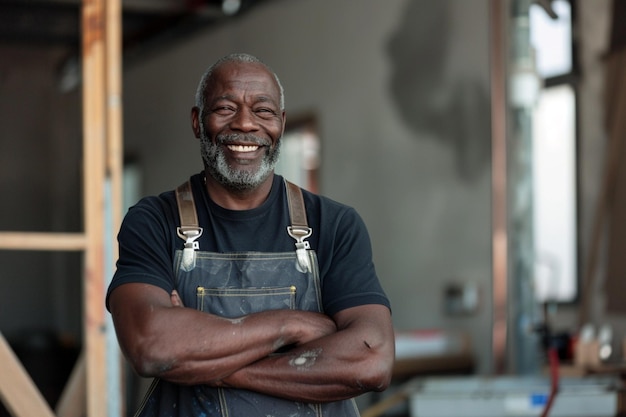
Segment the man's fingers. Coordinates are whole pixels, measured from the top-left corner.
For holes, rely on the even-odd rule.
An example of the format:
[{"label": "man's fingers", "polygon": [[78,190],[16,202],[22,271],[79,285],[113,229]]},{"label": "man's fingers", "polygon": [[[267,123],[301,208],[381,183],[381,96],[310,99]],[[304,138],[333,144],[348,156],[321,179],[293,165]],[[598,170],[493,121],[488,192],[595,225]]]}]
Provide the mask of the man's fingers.
[{"label": "man's fingers", "polygon": [[173,307],[184,307],[182,300],[176,290],[173,290],[170,296],[171,302]]}]

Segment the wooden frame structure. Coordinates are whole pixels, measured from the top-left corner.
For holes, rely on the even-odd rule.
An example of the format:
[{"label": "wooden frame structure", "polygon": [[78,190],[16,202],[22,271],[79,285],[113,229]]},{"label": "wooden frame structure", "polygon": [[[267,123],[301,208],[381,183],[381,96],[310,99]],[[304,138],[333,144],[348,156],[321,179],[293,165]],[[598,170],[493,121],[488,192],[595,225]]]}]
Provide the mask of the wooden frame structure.
[{"label": "wooden frame structure", "polygon": [[121,221],[122,133],[121,78],[121,0],[82,0],[81,23],[82,37],[83,163],[83,189],[84,231],[79,233],[0,232],[0,249],[15,250],[83,251],[83,266],[84,309],[83,316],[84,336],[83,351],[78,360],[56,408],[56,414],[51,409],[0,332],[0,399],[14,417],[83,417],[104,417],[110,415],[110,403],[107,399],[111,382],[107,377],[106,335],[113,330],[107,328],[104,302],[106,265],[112,265],[117,255],[115,248],[107,248],[105,242],[114,242],[108,238],[117,230]]},{"label": "wooden frame structure", "polygon": [[501,0],[490,0],[490,47],[492,150],[491,160],[492,164],[492,199],[491,203],[492,211],[492,300],[493,304],[492,311],[493,318],[492,329],[492,374],[504,374],[507,369],[507,355],[508,325],[507,300],[509,296],[508,281],[508,268],[509,258],[508,254],[507,181],[506,106],[506,66],[505,62],[506,52],[505,44],[506,10]]}]

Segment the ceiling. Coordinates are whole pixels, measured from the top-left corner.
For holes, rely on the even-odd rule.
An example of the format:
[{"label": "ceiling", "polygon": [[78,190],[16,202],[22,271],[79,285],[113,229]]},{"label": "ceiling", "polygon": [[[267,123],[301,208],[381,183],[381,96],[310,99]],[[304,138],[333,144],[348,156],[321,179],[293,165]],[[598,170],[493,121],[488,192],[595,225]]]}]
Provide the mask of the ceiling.
[{"label": "ceiling", "polygon": [[[125,54],[135,54],[174,42],[201,29],[215,27],[241,15],[269,0],[122,0],[123,49]],[[80,0],[0,0],[0,44],[24,47],[56,47],[67,48],[72,53],[79,54],[80,42]]]}]

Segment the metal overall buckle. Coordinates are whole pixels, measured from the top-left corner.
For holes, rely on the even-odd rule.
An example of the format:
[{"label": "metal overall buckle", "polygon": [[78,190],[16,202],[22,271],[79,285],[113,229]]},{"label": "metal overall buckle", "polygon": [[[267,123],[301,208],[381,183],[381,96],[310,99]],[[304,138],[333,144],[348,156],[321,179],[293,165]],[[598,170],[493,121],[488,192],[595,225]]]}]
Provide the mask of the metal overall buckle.
[{"label": "metal overall buckle", "polygon": [[181,266],[182,270],[189,271],[195,267],[195,251],[199,249],[199,242],[195,241],[202,235],[203,229],[200,227],[192,227],[182,226],[177,228],[177,233],[179,237],[185,241]]},{"label": "metal overall buckle", "polygon": [[311,236],[313,230],[309,227],[297,226],[288,226],[287,229],[289,235],[296,240],[295,247],[296,245],[296,252],[298,263],[301,269],[301,272],[311,272],[312,270],[310,259],[307,255],[307,250],[310,249],[310,243],[304,240]]}]

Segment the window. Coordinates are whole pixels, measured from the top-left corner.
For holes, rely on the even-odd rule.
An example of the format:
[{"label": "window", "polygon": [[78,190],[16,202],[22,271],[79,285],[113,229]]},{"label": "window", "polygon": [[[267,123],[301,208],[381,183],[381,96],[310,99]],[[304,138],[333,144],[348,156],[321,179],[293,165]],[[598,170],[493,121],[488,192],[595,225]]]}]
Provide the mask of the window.
[{"label": "window", "polygon": [[572,4],[566,0],[555,0],[550,4],[557,17],[553,18],[542,8],[534,4],[530,10],[530,31],[531,41],[536,52],[536,70],[544,85],[539,94],[538,101],[533,114],[532,154],[533,158],[533,234],[535,254],[534,283],[535,295],[539,301],[571,302],[576,299],[578,290],[577,233],[577,194],[576,181],[577,175],[576,132],[576,94],[574,78],[572,31]]},{"label": "window", "polygon": [[303,118],[296,118],[296,122],[287,124],[282,140],[282,144],[280,157],[275,169],[278,174],[283,175],[286,179],[303,188],[315,193],[319,192],[318,181],[318,173],[320,162],[320,141],[314,117],[305,117]]}]

